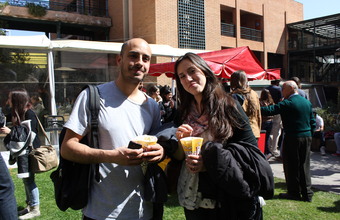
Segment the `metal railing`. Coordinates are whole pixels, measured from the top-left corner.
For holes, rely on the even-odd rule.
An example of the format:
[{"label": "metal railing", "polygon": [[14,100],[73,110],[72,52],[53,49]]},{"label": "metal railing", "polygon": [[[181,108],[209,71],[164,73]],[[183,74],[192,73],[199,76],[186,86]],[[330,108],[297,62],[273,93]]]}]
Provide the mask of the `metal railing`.
[{"label": "metal railing", "polygon": [[234,37],[236,36],[235,31],[235,26],[234,24],[230,24],[221,22],[221,35],[226,36]]},{"label": "metal railing", "polygon": [[245,27],[241,27],[241,37],[242,39],[246,39],[256,41],[263,42],[263,31],[250,28]]},{"label": "metal railing", "polygon": [[40,6],[44,7],[48,10],[60,11],[69,12],[87,15],[95,16],[104,17],[108,16],[108,11],[106,1],[104,6],[103,3],[105,1],[95,0],[75,0],[71,1],[65,0],[51,0],[47,1],[41,0],[34,1],[30,0],[12,0],[7,2],[9,5],[16,6],[25,7],[27,3],[33,3]]}]

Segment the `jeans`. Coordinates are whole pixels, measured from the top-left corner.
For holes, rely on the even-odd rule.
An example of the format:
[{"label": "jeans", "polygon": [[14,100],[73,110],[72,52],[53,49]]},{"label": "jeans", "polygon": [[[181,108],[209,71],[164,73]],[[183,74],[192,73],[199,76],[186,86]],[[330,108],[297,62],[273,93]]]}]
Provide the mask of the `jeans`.
[{"label": "jeans", "polygon": [[28,178],[24,178],[23,181],[25,189],[26,195],[26,201],[28,205],[32,206],[36,206],[40,204],[39,197],[39,191],[35,183],[35,174],[31,172],[30,173]]},{"label": "jeans", "polygon": [[14,186],[6,165],[1,154],[0,155],[0,220],[16,220],[18,219],[17,214],[17,206],[15,197],[14,192]]},{"label": "jeans", "polygon": [[334,134],[334,139],[336,144],[337,150],[336,148],[336,153],[340,154],[340,132],[338,132]]},{"label": "jeans", "polygon": [[278,155],[279,151],[278,152],[279,142],[279,137],[280,139],[282,124],[281,117],[278,113],[278,115],[274,115],[273,120],[272,128],[269,141],[269,149],[273,155]]},{"label": "jeans", "polygon": [[318,139],[320,139],[320,146],[318,147],[325,146],[325,139],[324,132],[319,131],[315,131],[317,132],[314,132],[313,137],[314,137]]}]

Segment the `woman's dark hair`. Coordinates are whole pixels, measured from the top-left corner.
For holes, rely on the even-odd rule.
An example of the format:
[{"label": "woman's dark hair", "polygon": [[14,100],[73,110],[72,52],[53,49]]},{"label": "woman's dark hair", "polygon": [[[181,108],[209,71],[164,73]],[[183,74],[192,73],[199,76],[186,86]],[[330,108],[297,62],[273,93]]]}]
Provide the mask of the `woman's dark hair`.
[{"label": "woman's dark hair", "polygon": [[152,94],[153,94],[158,90],[160,90],[158,89],[160,88],[155,85],[150,85],[147,90],[147,94],[150,96],[152,96]]},{"label": "woman's dark hair", "polygon": [[273,99],[271,95],[269,90],[267,89],[263,89],[261,92],[260,97],[260,101],[261,101],[267,104],[268,105],[270,105],[275,104]]},{"label": "woman's dark hair", "polygon": [[190,112],[192,104],[195,100],[193,95],[187,92],[182,85],[177,72],[178,66],[183,60],[189,60],[198,68],[203,72],[206,77],[206,84],[202,94],[202,101],[201,106],[203,106],[203,110],[202,114],[206,114],[209,119],[209,128],[217,141],[223,142],[233,135],[233,127],[240,127],[236,104],[233,98],[225,93],[224,89],[221,84],[205,61],[199,56],[193,53],[187,53],[177,59],[174,69],[175,74],[180,103],[179,110],[179,120],[178,124],[183,122]]},{"label": "woman's dark hair", "polygon": [[17,89],[10,92],[10,97],[12,105],[11,112],[12,112],[12,116],[15,119],[16,123],[20,123],[21,121],[25,120],[25,114],[27,110],[27,109],[31,108],[30,98],[27,91],[24,89]]},{"label": "woman's dark hair", "polygon": [[166,101],[166,95],[170,93],[171,93],[171,88],[168,86],[166,85],[160,88],[160,96],[162,97],[163,101]]}]

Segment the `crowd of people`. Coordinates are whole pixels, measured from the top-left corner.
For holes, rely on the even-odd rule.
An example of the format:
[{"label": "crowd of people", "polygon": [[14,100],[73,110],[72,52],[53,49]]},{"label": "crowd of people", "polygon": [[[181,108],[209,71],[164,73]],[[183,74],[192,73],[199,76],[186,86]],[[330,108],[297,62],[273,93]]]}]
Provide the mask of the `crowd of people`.
[{"label": "crowd of people", "polygon": [[[143,81],[149,70],[152,53],[149,45],[144,39],[134,38],[124,43],[117,58],[117,64],[120,70],[118,78],[114,81],[98,85],[101,101],[99,116],[99,148],[95,149],[79,142],[91,130],[88,120],[90,113],[88,106],[89,90],[82,91],[75,102],[69,119],[64,125],[67,129],[61,148],[61,156],[68,160],[80,163],[99,163],[100,182],[92,180],[88,203],[82,211],[84,220],[99,219],[162,219],[163,213],[162,204],[157,204],[144,198],[144,174],[140,165],[144,163],[159,163],[167,157],[182,162],[178,177],[177,188],[179,203],[184,209],[185,216],[187,220],[212,219],[262,219],[262,202],[259,194],[255,191],[246,196],[230,194],[222,190],[210,181],[209,175],[215,175],[222,170],[211,169],[209,161],[217,145],[226,150],[229,143],[246,143],[256,148],[262,131],[266,131],[265,151],[266,159],[273,157],[282,158],[287,188],[287,193],[280,194],[280,198],[311,202],[313,195],[311,188],[310,163],[310,150],[313,135],[322,138],[320,149],[324,148],[323,125],[313,112],[312,105],[299,86],[300,82],[296,76],[280,85],[280,80],[273,80],[271,85],[262,90],[260,97],[248,84],[246,73],[241,70],[232,73],[230,81],[230,92],[226,90],[205,61],[199,56],[193,53],[188,53],[178,58],[174,67],[174,72],[178,94],[173,94],[169,86],[160,86],[148,84],[145,89]],[[0,218],[7,219],[29,219],[40,215],[39,191],[34,179],[34,174],[28,168],[26,176],[22,176],[25,188],[27,207],[17,213],[13,184],[1,157],[0,158],[0,182],[1,186],[0,195]],[[37,118],[32,110],[32,102],[36,107],[35,111],[42,111],[43,107],[37,97],[32,97],[31,103],[26,90],[13,90],[9,96],[12,114],[8,117],[15,126],[25,120],[31,120],[31,130],[38,134]],[[141,135],[158,134],[161,141],[165,132],[170,144],[168,149],[159,143],[147,146],[142,149],[131,149],[127,147],[130,141]],[[186,137],[200,137],[204,139],[201,153],[186,155],[179,140]],[[232,178],[224,180],[235,190],[240,187],[236,184],[243,181],[241,174],[228,173]],[[5,126],[0,129],[3,134],[10,134],[11,129]],[[40,141],[37,134],[32,147],[40,147]],[[227,170],[234,165],[217,164]],[[10,142],[6,135],[5,143],[7,147]],[[7,203],[2,202],[4,198],[8,199]]]}]

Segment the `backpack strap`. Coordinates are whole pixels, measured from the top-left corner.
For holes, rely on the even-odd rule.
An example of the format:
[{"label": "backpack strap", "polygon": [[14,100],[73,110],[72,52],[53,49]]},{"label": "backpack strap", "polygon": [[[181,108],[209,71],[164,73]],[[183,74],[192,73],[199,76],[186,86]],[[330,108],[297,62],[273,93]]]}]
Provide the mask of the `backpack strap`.
[{"label": "backpack strap", "polygon": [[[100,97],[98,89],[98,87],[94,85],[88,85],[89,91],[89,107],[91,114],[89,119],[90,129],[90,147],[99,149],[99,142],[98,121],[98,116],[100,108]],[[98,183],[100,179],[99,170],[99,164],[94,164],[94,173],[95,179],[96,179]]]},{"label": "backpack strap", "polygon": [[91,133],[91,137],[90,144],[91,142],[91,147],[96,148],[100,147],[99,146],[98,133],[98,117],[100,106],[100,97],[99,92],[97,86],[93,85],[88,85],[89,91],[89,107],[91,114],[89,121]]}]

